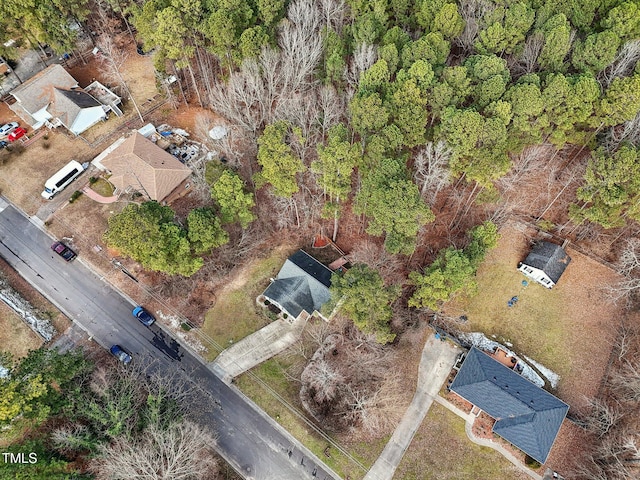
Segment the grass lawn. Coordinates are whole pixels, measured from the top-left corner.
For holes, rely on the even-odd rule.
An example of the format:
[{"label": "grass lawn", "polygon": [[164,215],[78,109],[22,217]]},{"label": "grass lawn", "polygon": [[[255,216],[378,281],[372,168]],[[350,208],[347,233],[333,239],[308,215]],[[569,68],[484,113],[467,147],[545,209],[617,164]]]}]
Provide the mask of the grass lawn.
[{"label": "grass lawn", "polygon": [[102,178],[98,178],[97,181],[90,185],[90,188],[99,194],[105,197],[109,197],[113,195],[114,189],[112,185],[109,182]]},{"label": "grass lawn", "polygon": [[[502,343],[510,342],[515,353],[527,356],[558,373],[561,377],[557,394],[567,403],[576,406],[584,402],[583,396],[593,396],[604,373],[615,331],[622,313],[619,308],[607,301],[602,287],[615,281],[617,275],[608,268],[570,248],[567,253],[573,258],[558,284],[551,291],[531,281],[526,288],[521,284],[525,277],[516,270],[518,262],[525,258],[529,248],[529,237],[509,224],[501,230],[501,237],[496,248],[488,254],[477,275],[478,290],[476,295],[462,295],[444,307],[449,315],[467,315],[468,322],[463,329],[470,331],[480,331]],[[520,299],[513,308],[507,307],[507,301],[516,294]]]},{"label": "grass lawn", "polygon": [[39,348],[43,342],[41,338],[25,324],[23,320],[7,305],[0,300],[0,331],[3,333],[0,336],[0,351],[5,352],[9,352],[16,358],[25,357],[29,350],[33,350]]},{"label": "grass lawn", "polygon": [[[220,345],[224,347],[238,341],[266,325],[270,321],[256,305],[255,298],[269,285],[269,278],[275,277],[285,260],[291,252],[287,246],[282,246],[273,250],[269,257],[252,261],[240,270],[235,277],[222,290],[218,292],[216,304],[205,314],[205,321],[201,329],[205,334],[212,338]],[[207,360],[212,361],[219,352],[210,351]]]},{"label": "grass lawn", "polygon": [[478,479],[489,480],[508,479],[513,480],[528,479],[529,477],[515,467],[497,452],[489,448],[472,444],[466,435],[464,420],[440,405],[434,402],[404,456],[393,478],[397,480],[449,479],[454,480],[474,480]]},{"label": "grass lawn", "polygon": [[[299,417],[286,407],[259,381],[249,374],[245,373],[235,380],[236,385],[261,408],[308,448],[320,459],[335,471],[343,478],[360,479],[367,473],[331,445]],[[303,412],[298,396],[298,386],[286,377],[283,370],[287,368],[294,360],[280,356],[265,362],[251,370],[251,373],[266,383],[298,411]],[[348,449],[349,453],[368,468],[374,463],[388,441],[388,437],[372,442],[363,442],[346,445],[340,440],[336,439],[343,447]],[[328,458],[325,451],[331,456]]]}]

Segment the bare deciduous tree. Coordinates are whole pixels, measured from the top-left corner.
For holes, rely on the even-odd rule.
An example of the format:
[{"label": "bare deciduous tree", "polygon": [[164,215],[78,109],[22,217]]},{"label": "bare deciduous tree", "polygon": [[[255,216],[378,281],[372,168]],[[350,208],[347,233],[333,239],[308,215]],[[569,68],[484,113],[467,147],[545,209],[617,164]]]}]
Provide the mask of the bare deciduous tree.
[{"label": "bare deciduous tree", "polygon": [[345,23],[346,15],[346,5],[344,0],[320,0],[323,18],[324,16],[324,24],[325,28],[332,28],[339,34],[340,34]]},{"label": "bare deciduous tree", "polygon": [[614,79],[628,76],[632,71],[640,59],[640,39],[636,39],[626,42],[618,52],[613,62],[598,75],[598,79],[605,88],[611,85]]},{"label": "bare deciduous tree", "polygon": [[623,366],[617,371],[610,376],[610,384],[623,400],[636,402],[640,401],[640,362],[636,361],[625,361]]},{"label": "bare deciduous tree", "polygon": [[618,150],[619,147],[622,142],[627,142],[632,144],[637,147],[640,146],[640,112],[631,120],[623,123],[622,128],[619,126],[614,126],[609,129],[604,144],[604,148],[611,154]]},{"label": "bare deciduous tree", "polygon": [[544,45],[544,35],[540,32],[535,32],[529,36],[525,42],[522,53],[516,57],[510,62],[509,69],[514,77],[519,77],[523,75],[535,72],[537,70],[538,66],[537,60],[541,52]]},{"label": "bare deciduous tree", "polygon": [[202,427],[190,421],[172,424],[168,429],[162,429],[153,424],[146,428],[144,434],[135,439],[124,437],[118,437],[110,444],[101,448],[100,456],[92,462],[91,469],[99,479],[126,480],[137,478],[164,480],[195,480],[212,479],[217,476],[217,463],[212,450],[215,441],[211,434]]},{"label": "bare deciduous tree", "polygon": [[125,95],[126,99],[131,101],[136,111],[141,122],[145,122],[143,116],[134,98],[122,73],[122,68],[128,57],[129,53],[123,49],[118,47],[114,41],[112,36],[105,33],[100,36],[96,42],[101,52],[98,58],[102,68],[102,73],[112,82],[120,86]]},{"label": "bare deciduous tree", "polygon": [[361,74],[373,65],[376,61],[378,57],[376,46],[363,43],[359,43],[356,47],[350,60],[346,74],[346,78],[350,93],[348,96],[351,96],[357,89],[358,84]]},{"label": "bare deciduous tree", "polygon": [[423,198],[428,199],[428,203],[433,203],[439,191],[450,183],[450,173],[448,168],[448,164],[452,154],[451,150],[444,141],[441,140],[436,143],[430,142],[423,148],[419,150],[414,159],[414,180],[420,188],[420,191]]},{"label": "bare deciduous tree", "polygon": [[473,45],[483,25],[483,18],[496,8],[496,3],[486,0],[461,0],[458,9],[465,22],[465,27],[462,33],[456,40],[459,45],[465,52],[469,52],[473,49]]},{"label": "bare deciduous tree", "polygon": [[319,29],[321,13],[316,3],[312,0],[295,0],[289,6],[286,19],[281,24],[278,41],[282,56],[282,71],[283,83],[281,93],[286,94],[303,90],[316,81],[313,74],[322,56],[323,44]]},{"label": "bare deciduous tree", "polygon": [[640,291],[640,239],[632,238],[627,241],[625,246],[621,253],[618,263],[618,272],[625,277],[618,282],[606,288],[611,298],[615,301],[623,299],[629,300]]},{"label": "bare deciduous tree", "polygon": [[349,260],[353,263],[363,263],[380,272],[386,284],[393,284],[399,281],[400,276],[402,275],[403,265],[401,261],[398,257],[391,254],[380,244],[368,239],[364,239],[354,245],[349,255]]},{"label": "bare deciduous tree", "polygon": [[619,421],[624,416],[619,407],[601,399],[587,399],[591,412],[584,418],[585,427],[600,437],[606,436]]}]

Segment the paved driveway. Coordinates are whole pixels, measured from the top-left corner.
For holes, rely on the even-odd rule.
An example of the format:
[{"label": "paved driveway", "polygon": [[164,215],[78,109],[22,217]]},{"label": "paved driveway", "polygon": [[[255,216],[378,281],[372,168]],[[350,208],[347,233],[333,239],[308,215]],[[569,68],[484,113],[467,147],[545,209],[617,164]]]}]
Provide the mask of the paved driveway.
[{"label": "paved driveway", "polygon": [[364,480],[391,480],[397,467],[416,432],[452,368],[456,358],[461,350],[452,343],[436,339],[432,334],[427,341],[423,350],[419,368],[417,389],[412,401],[382,453],[364,478]]}]

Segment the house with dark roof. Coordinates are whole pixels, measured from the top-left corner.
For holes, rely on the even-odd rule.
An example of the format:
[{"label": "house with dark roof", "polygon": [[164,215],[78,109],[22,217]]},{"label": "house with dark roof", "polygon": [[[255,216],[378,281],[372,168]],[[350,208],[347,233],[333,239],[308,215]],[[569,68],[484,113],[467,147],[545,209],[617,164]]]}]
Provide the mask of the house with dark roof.
[{"label": "house with dark roof", "polygon": [[526,276],[534,280],[549,289],[556,285],[561,276],[571,261],[571,259],[561,246],[550,242],[541,241],[536,243],[524,261],[518,264],[518,269]]},{"label": "house with dark roof", "polygon": [[544,465],[569,408],[567,404],[510,369],[477,348],[473,347],[468,353],[449,389],[496,420],[493,431],[532,458]]},{"label": "house with dark roof", "polygon": [[309,316],[316,314],[324,318],[320,313],[321,308],[330,298],[329,288],[331,284],[332,271],[301,249],[287,259],[277,275],[263,293],[262,297],[291,317],[291,321],[302,315]]},{"label": "house with dark roof", "polygon": [[[13,102],[8,106],[35,130],[43,126],[54,127],[63,126],[77,136],[100,121],[105,120],[109,111],[113,111],[118,115],[123,114],[115,105],[121,102],[119,97],[105,87],[100,85],[102,91],[110,93],[110,104],[105,104],[83,89],[79,88],[78,83],[61,65],[53,64],[37,74],[12,91]],[[96,86],[97,82],[93,82],[93,91],[97,91]]]}]

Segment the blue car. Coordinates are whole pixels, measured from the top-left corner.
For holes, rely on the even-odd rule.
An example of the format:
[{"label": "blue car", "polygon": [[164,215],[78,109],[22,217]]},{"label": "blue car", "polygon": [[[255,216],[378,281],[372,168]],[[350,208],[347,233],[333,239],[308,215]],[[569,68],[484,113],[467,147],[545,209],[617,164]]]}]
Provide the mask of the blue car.
[{"label": "blue car", "polygon": [[130,363],[132,359],[132,356],[120,346],[116,344],[117,345],[113,345],[110,349],[111,354],[115,356],[121,362],[126,365]]},{"label": "blue car", "polygon": [[138,318],[141,323],[148,327],[152,325],[156,320],[148,311],[141,306],[138,306],[133,309],[132,313],[134,317]]}]

